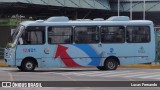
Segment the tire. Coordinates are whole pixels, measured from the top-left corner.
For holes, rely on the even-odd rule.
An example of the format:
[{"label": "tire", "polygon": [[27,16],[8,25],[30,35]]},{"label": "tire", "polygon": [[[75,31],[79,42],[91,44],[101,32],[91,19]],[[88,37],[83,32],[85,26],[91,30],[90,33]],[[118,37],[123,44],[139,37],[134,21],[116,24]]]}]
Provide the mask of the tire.
[{"label": "tire", "polygon": [[22,66],[22,71],[29,72],[35,71],[34,70],[36,66],[36,64],[33,59],[25,59],[24,62],[22,62],[21,68]]},{"label": "tire", "polygon": [[118,63],[115,58],[108,58],[105,62],[104,64],[105,70],[116,70],[118,66]]},{"label": "tire", "polygon": [[103,66],[97,66],[97,69],[101,70],[105,70],[105,67]]},{"label": "tire", "polygon": [[17,66],[17,68],[21,71],[22,71],[22,67],[21,66]]}]

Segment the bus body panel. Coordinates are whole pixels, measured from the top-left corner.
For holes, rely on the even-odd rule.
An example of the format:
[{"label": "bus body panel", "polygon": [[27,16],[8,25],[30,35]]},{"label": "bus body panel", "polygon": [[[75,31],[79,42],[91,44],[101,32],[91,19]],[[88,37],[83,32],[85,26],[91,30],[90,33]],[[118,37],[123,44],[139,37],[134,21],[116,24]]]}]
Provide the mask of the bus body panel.
[{"label": "bus body panel", "polygon": [[[18,45],[17,47],[16,54],[16,58],[17,60],[16,65],[19,66],[21,65],[22,61],[23,60],[28,57],[31,57],[37,60],[38,64],[38,67],[60,67],[61,65],[61,64],[60,60],[53,60],[53,57],[48,57],[49,55],[45,53],[45,49],[47,48],[46,45]],[[51,46],[53,47],[51,51],[52,55],[54,54],[55,46]]]},{"label": "bus body panel", "polygon": [[[123,65],[131,64],[146,63],[151,61],[155,58],[151,56],[155,53],[150,54],[152,53],[149,52],[154,52],[154,50],[151,46],[153,45],[145,44],[135,44],[127,44],[123,43],[125,44],[112,44],[108,45],[102,44],[102,47],[99,47],[98,44],[92,45],[75,45],[77,44],[69,45],[48,45],[46,46],[42,45],[36,46],[38,45],[32,46],[28,45],[24,46],[25,45],[21,46],[19,45],[17,48],[16,59],[17,57],[17,63],[16,61],[17,66],[21,65],[21,61],[27,57],[31,57],[35,58],[38,62],[38,66],[41,67],[68,67],[87,66],[103,66],[103,64],[106,58],[112,56],[118,57],[119,61],[120,59],[120,64]],[[44,51],[46,47],[50,49],[50,52],[47,54],[46,55]],[[69,62],[72,61],[74,62]],[[134,46],[134,50],[133,48]]]},{"label": "bus body panel", "polygon": [[6,52],[4,54],[5,58],[4,56],[5,61],[7,64],[7,65],[11,66],[15,66],[16,64],[16,60],[15,56],[16,56],[14,52],[15,52],[15,48],[9,48],[11,49],[7,49],[3,50]]}]

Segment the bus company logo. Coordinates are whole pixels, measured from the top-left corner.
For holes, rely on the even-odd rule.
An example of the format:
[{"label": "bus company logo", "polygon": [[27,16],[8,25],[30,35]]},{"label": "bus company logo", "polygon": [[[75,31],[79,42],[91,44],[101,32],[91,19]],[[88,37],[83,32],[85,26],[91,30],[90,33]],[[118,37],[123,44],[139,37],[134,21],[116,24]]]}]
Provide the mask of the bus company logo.
[{"label": "bus company logo", "polygon": [[110,55],[115,55],[117,53],[114,53],[114,48],[110,48],[109,51],[110,52],[106,54]]},{"label": "bus company logo", "polygon": [[114,51],[114,49],[112,48],[110,48],[110,53],[113,53]]},{"label": "bus company logo", "polygon": [[11,84],[11,82],[2,82],[2,87],[12,87]]}]

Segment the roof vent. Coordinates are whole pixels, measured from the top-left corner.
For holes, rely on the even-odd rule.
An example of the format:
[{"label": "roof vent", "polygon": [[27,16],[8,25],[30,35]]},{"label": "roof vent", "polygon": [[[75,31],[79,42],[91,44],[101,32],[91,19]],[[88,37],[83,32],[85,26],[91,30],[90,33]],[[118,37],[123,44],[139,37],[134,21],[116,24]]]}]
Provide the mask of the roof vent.
[{"label": "roof vent", "polygon": [[46,22],[68,22],[69,20],[69,18],[64,16],[59,16],[61,17],[51,17],[46,20]]},{"label": "roof vent", "polygon": [[45,21],[43,20],[36,20],[36,22],[37,22],[41,23]]},{"label": "roof vent", "polygon": [[76,21],[91,21],[91,19],[76,19]]},{"label": "roof vent", "polygon": [[129,17],[127,16],[113,16],[107,19],[109,21],[129,21]]},{"label": "roof vent", "polygon": [[104,19],[102,18],[96,18],[92,20],[96,21],[104,21]]}]

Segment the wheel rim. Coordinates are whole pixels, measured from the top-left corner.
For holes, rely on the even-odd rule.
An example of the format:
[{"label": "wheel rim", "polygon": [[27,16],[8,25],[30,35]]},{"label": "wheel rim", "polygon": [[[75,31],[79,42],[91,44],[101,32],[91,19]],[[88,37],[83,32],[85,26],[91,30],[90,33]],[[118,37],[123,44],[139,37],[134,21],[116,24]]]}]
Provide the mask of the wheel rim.
[{"label": "wheel rim", "polygon": [[31,70],[33,67],[33,63],[31,62],[27,62],[26,65],[26,69]]},{"label": "wheel rim", "polygon": [[115,63],[113,62],[108,62],[108,65],[107,65],[109,69],[111,69],[115,68]]}]

